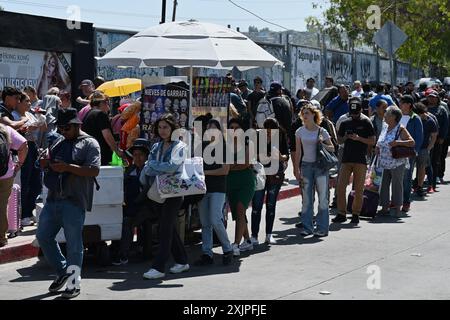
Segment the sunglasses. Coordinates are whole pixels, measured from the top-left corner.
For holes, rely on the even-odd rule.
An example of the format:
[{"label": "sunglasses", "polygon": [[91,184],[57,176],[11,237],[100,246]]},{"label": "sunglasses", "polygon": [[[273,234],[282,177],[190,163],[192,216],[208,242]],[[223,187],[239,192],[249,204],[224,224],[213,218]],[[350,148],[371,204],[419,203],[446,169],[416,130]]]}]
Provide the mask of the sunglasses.
[{"label": "sunglasses", "polygon": [[58,130],[62,132],[66,132],[71,130],[70,129],[72,128],[72,125],[70,124],[62,126],[58,126]]}]

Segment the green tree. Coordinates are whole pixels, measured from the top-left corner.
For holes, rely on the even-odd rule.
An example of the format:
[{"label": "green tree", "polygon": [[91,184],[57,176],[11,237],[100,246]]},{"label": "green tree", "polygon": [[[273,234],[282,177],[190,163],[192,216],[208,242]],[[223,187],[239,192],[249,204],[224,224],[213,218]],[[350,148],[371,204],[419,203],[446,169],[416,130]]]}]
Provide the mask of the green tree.
[{"label": "green tree", "polygon": [[367,12],[367,8],[372,5],[378,5],[381,11],[381,27],[387,20],[392,20],[408,35],[408,39],[396,54],[399,59],[413,63],[417,67],[436,66],[450,70],[450,0],[376,0],[330,0],[330,7],[325,11],[323,23],[316,18],[312,17],[307,18],[307,25],[309,29],[319,29],[330,36],[332,40],[342,44],[344,34],[353,40],[355,44],[360,43],[372,44],[373,34],[378,30],[372,30],[366,25],[373,12]]}]

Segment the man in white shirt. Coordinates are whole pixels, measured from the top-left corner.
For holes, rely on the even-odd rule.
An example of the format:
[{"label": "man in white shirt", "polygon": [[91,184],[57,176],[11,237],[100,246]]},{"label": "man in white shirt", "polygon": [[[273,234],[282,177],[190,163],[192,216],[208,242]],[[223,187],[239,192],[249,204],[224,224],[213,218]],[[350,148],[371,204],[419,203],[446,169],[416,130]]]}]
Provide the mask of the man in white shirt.
[{"label": "man in white shirt", "polygon": [[305,86],[304,91],[306,91],[308,100],[312,100],[319,92],[320,91],[316,88],[315,87],[315,79],[311,78],[309,78],[306,83],[306,88]]},{"label": "man in white shirt", "polygon": [[363,92],[362,85],[361,81],[358,80],[354,82],[354,91],[351,92],[352,97],[356,97],[360,98]]}]

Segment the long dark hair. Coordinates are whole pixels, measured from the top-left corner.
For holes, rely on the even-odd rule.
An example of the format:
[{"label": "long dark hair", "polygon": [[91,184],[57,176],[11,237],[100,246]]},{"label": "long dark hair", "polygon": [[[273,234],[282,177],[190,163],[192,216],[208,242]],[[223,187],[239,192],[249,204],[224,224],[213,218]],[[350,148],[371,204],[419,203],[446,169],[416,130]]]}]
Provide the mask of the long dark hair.
[{"label": "long dark hair", "polygon": [[163,121],[167,123],[171,128],[171,134],[176,130],[179,128],[177,124],[173,115],[169,113],[165,114],[161,117],[161,118],[156,121],[153,130],[153,134],[157,137],[161,139],[161,138],[158,131],[159,123]]}]

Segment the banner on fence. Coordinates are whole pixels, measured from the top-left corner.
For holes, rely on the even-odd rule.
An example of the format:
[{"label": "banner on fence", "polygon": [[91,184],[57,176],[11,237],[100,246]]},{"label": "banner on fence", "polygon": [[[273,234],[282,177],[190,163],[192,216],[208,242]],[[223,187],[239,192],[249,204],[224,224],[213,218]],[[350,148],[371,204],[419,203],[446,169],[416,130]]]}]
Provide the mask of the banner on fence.
[{"label": "banner on fence", "polygon": [[327,54],[326,64],[327,76],[333,76],[335,84],[350,84],[353,82],[353,78],[352,73],[353,73],[352,60],[352,55],[349,53],[330,51],[328,51]]},{"label": "banner on fence", "polygon": [[377,74],[376,67],[377,59],[376,55],[367,54],[363,53],[356,53],[356,78],[362,82],[373,82],[377,80]]},{"label": "banner on fence", "polygon": [[307,79],[311,78],[315,79],[316,83],[316,88],[320,86],[322,82],[321,71],[321,51],[317,49],[302,47],[293,47],[291,55],[291,80],[292,86],[297,90],[306,87],[306,83]]}]

